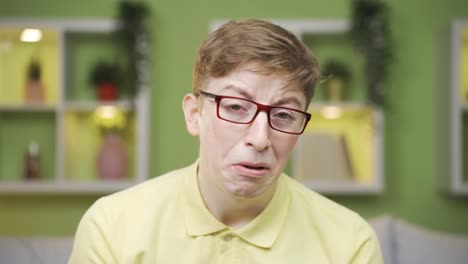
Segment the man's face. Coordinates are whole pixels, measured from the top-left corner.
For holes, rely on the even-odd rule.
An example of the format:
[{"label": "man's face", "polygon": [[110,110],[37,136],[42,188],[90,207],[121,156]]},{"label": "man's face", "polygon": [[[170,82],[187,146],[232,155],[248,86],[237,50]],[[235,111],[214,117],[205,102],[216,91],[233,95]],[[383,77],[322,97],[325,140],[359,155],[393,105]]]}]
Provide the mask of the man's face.
[{"label": "man's face", "polygon": [[[276,131],[269,126],[267,112],[260,112],[251,124],[236,124],[219,119],[216,114],[216,102],[201,97],[202,105],[198,109],[198,132],[200,140],[200,152],[199,177],[213,187],[236,196],[245,197],[256,197],[275,186],[277,180],[287,163],[289,157],[299,136]],[[243,66],[226,77],[218,78],[209,78],[206,82],[203,91],[218,95],[233,96],[248,99],[262,104],[286,107],[302,110],[305,108],[305,99],[303,93],[297,87],[287,86],[288,82],[282,74],[273,74],[269,76],[261,75],[248,70],[247,66]]]}]

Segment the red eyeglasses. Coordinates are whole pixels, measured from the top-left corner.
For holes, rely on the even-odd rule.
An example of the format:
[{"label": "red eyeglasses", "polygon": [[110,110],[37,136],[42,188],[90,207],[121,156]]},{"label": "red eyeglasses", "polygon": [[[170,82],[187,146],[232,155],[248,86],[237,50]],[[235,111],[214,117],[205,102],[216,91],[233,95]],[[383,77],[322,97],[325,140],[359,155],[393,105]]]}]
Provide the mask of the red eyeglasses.
[{"label": "red eyeglasses", "polygon": [[200,91],[200,94],[204,96],[208,99],[217,103],[217,117],[226,121],[239,124],[251,124],[260,111],[264,111],[267,113],[269,125],[273,129],[284,133],[297,135],[302,134],[304,130],[311,118],[311,114],[309,113],[290,108],[273,106],[261,104],[254,101],[236,97],[217,95],[211,93]]}]

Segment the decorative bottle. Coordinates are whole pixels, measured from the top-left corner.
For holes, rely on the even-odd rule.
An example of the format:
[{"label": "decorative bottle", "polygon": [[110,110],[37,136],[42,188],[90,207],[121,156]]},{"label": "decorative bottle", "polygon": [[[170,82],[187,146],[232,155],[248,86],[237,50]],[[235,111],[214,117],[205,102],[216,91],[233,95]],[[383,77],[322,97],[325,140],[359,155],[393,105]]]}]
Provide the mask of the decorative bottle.
[{"label": "decorative bottle", "polygon": [[40,178],[40,163],[39,146],[36,142],[32,141],[31,141],[28,147],[25,157],[25,179],[28,180],[36,180]]}]

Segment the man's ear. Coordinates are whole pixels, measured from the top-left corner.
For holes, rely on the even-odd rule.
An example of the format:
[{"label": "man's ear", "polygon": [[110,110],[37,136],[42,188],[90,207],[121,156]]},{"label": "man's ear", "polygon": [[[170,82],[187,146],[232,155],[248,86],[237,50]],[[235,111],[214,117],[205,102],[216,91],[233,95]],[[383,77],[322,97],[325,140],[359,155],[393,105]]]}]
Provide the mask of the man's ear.
[{"label": "man's ear", "polygon": [[198,98],[195,95],[191,94],[187,94],[184,98],[182,104],[183,111],[185,117],[186,127],[188,131],[191,135],[195,136],[199,135],[199,117],[200,111],[198,102]]}]

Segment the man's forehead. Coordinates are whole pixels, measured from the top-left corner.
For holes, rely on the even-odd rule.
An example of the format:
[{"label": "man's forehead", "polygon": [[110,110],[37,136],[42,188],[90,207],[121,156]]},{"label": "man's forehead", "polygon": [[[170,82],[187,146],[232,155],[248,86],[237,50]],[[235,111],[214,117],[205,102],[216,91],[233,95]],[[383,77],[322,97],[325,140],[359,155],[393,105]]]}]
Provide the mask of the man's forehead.
[{"label": "man's forehead", "polygon": [[304,108],[306,100],[303,92],[296,86],[287,85],[272,91],[273,88],[269,89],[269,87],[257,87],[254,85],[244,84],[238,85],[234,82],[225,81],[220,79],[217,81],[213,80],[209,86],[208,92],[224,95],[238,96],[265,104],[280,105],[292,104],[299,108]]}]

